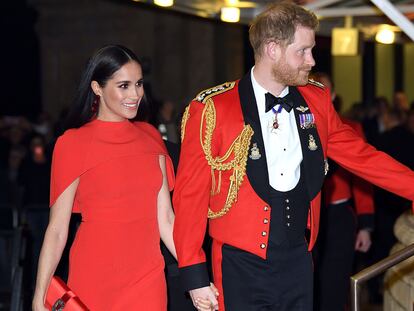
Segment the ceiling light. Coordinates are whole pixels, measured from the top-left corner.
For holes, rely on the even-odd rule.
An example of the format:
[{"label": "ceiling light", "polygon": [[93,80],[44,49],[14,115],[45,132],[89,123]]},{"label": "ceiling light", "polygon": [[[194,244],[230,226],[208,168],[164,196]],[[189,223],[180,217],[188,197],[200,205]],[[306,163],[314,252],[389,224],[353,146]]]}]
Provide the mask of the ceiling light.
[{"label": "ceiling light", "polygon": [[222,7],[221,10],[221,20],[225,22],[235,23],[239,21],[240,19],[240,9],[235,7]]},{"label": "ceiling light", "polygon": [[380,43],[386,44],[390,44],[394,43],[395,39],[395,34],[393,30],[391,29],[386,25],[381,25],[375,37],[375,40]]},{"label": "ceiling light", "polygon": [[174,3],[174,1],[172,0],[154,0],[154,4],[159,6],[166,7],[172,6]]},{"label": "ceiling light", "polygon": [[227,0],[225,1],[227,6],[233,7],[238,5],[239,4],[239,0]]}]

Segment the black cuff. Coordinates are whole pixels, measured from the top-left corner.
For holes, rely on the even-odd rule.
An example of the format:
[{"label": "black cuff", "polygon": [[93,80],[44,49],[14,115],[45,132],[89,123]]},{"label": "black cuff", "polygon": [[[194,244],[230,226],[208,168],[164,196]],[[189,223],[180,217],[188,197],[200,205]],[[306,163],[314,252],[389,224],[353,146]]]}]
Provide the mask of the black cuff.
[{"label": "black cuff", "polygon": [[210,284],[206,263],[200,263],[180,268],[179,269],[181,282],[183,286],[186,291],[207,286],[211,285]]},{"label": "black cuff", "polygon": [[374,229],[374,214],[361,214],[359,215],[358,216],[358,229],[360,230],[365,229],[371,231],[375,230]]}]

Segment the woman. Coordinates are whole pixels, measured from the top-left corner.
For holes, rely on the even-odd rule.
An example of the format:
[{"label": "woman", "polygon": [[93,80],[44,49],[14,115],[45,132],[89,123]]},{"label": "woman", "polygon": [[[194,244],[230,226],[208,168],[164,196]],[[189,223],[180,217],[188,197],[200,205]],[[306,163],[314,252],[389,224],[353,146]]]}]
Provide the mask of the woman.
[{"label": "woman", "polygon": [[[69,221],[72,211],[81,213],[83,220],[71,249],[68,285],[91,310],[138,310],[165,311],[167,307],[163,257],[160,252],[159,243],[161,238],[171,253],[176,256],[172,235],[174,215],[171,207],[169,193],[174,184],[173,168],[159,134],[152,126],[142,122],[129,122],[136,116],[138,107],[144,95],[142,69],[138,58],[127,48],[111,44],[99,50],[90,60],[83,74],[74,107],[69,115],[70,129],[59,138],[55,146],[52,165],[50,204],[51,208],[49,224],[45,236],[40,256],[37,280],[33,303],[33,311],[45,311],[44,302],[49,283],[59,261],[67,239]],[[210,304],[206,301],[199,301],[200,309],[209,310]]]}]

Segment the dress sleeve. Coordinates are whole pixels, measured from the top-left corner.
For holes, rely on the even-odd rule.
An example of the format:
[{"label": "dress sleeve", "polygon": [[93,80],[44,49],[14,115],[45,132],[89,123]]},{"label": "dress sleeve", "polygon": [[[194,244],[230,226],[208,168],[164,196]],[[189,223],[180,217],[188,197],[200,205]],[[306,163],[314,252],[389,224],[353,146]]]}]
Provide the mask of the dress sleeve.
[{"label": "dress sleeve", "polygon": [[[50,193],[50,207],[54,205],[57,199],[72,182],[81,175],[83,163],[83,154],[85,154],[85,150],[80,146],[72,132],[70,131],[59,137],[55,145],[53,153],[51,170]],[[75,196],[72,212],[80,212],[78,203]]]},{"label": "dress sleeve", "polygon": [[[166,167],[167,177],[169,189],[170,193],[174,188],[175,182],[175,178],[174,167],[171,159],[166,150],[164,154],[166,158]],[[165,149],[165,147],[163,148]]]}]

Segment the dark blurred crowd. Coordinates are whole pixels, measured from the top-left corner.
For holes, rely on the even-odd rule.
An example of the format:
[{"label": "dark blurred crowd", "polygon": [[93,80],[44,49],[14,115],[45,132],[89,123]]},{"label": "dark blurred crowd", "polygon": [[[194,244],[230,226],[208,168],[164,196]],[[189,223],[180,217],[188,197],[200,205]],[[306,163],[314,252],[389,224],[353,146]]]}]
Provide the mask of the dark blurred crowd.
[{"label": "dark blurred crowd", "polygon": [[37,204],[48,203],[48,181],[50,169],[50,160],[51,150],[56,136],[55,127],[47,113],[41,113],[34,121],[30,121],[26,118],[21,116],[6,116],[0,117],[0,137],[1,159],[0,165],[1,169],[1,190],[0,203],[18,205],[35,203]]},{"label": "dark blurred crowd", "polygon": [[[0,310],[6,310],[10,303],[7,294],[10,290],[15,293],[17,287],[22,295],[30,296],[33,285],[38,255],[41,245],[42,238],[47,225],[48,218],[49,186],[52,149],[56,138],[62,132],[59,122],[55,124],[47,113],[42,112],[32,120],[22,116],[0,116],[0,230],[1,234],[0,243],[0,271],[2,276],[0,280]],[[22,270],[22,275],[18,283],[15,272],[18,268]],[[20,249],[16,250],[16,244]]]},{"label": "dark blurred crowd", "polygon": [[[414,170],[414,102],[410,104],[405,93],[399,91],[394,94],[391,102],[385,97],[377,97],[371,105],[356,103],[348,110],[343,112],[342,115],[362,125],[365,136],[368,142],[375,147],[391,156],[410,168]],[[374,216],[375,222],[371,238],[372,246],[367,254],[357,253],[355,265],[355,273],[365,267],[375,263],[388,256],[393,245],[397,242],[394,232],[394,224],[400,215],[411,208],[411,202],[380,188],[374,187]],[[381,304],[383,300],[383,277],[379,276],[368,282],[369,299],[371,303]],[[341,111],[342,102],[340,96],[336,96],[333,101],[336,108]]]}]

